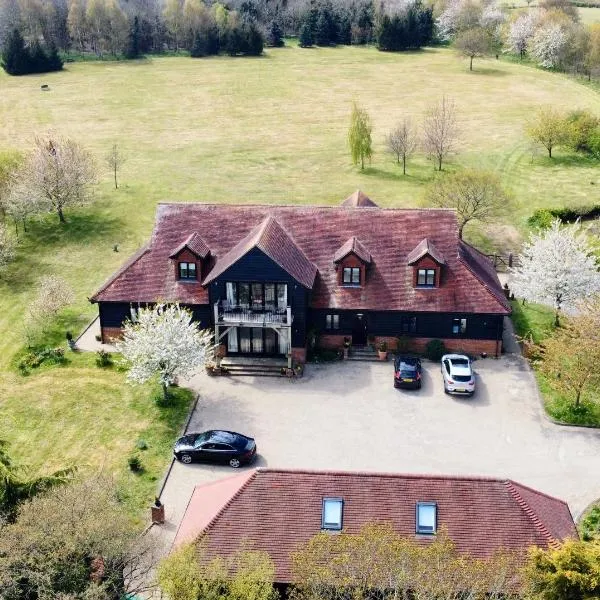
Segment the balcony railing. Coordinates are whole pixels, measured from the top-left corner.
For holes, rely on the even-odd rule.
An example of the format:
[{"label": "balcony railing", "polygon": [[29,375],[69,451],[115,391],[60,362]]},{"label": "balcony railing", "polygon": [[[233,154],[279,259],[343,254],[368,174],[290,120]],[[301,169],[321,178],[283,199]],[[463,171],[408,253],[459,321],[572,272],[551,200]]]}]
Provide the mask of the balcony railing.
[{"label": "balcony railing", "polygon": [[272,325],[291,325],[292,321],[291,307],[281,308],[275,305],[271,307],[257,308],[253,308],[246,305],[234,305],[225,300],[221,300],[214,303],[214,312],[215,322],[232,325],[233,324],[239,324],[256,327]]}]

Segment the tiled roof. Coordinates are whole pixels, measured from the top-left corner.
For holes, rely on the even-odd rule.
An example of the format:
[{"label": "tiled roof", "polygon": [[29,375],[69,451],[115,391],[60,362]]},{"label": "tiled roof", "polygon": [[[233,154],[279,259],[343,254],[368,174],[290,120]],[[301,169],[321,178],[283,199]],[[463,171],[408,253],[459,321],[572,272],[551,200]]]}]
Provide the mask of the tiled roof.
[{"label": "tiled roof", "polygon": [[361,242],[354,236],[347,240],[335,253],[333,258],[335,262],[339,262],[349,254],[352,253],[365,263],[371,263],[371,255]]},{"label": "tiled roof", "polygon": [[267,216],[262,223],[252,231],[232,249],[217,261],[204,283],[208,284],[234,264],[242,257],[254,248],[259,248],[276,263],[307,288],[312,288],[317,271],[316,266],[310,262],[273,216]]},{"label": "tiled roof", "polygon": [[477,557],[487,557],[499,549],[524,550],[532,544],[542,547],[555,546],[561,539],[578,536],[567,503],[507,479],[465,477],[258,469],[247,474],[196,487],[176,535],[175,546],[205,535],[210,555],[227,556],[239,549],[241,540],[247,539],[254,549],[267,551],[275,563],[277,582],[291,582],[290,554],[320,531],[323,497],[340,497],[344,499],[343,514],[344,531],[354,533],[368,522],[389,522],[400,535],[415,538],[415,508],[418,501],[431,501],[437,503],[438,527],[445,526],[459,551]]},{"label": "tiled roof", "polygon": [[[399,209],[294,206],[189,204],[159,204],[157,211],[156,222],[149,249],[93,297],[94,301],[140,302],[177,301],[183,304],[208,304],[208,290],[199,283],[179,282],[169,256],[181,241],[196,232],[211,251],[210,258],[201,268],[206,282],[211,280],[237,257],[256,244],[309,288],[312,284],[311,307],[319,308],[508,314],[510,310],[491,264],[485,257],[473,252],[459,240],[457,220],[454,211],[446,209]],[[364,286],[355,288],[339,286],[333,259],[336,251],[355,236],[371,255],[371,263]],[[414,288],[412,284],[412,268],[407,265],[408,256],[425,237],[446,261],[441,286],[435,290]]]},{"label": "tiled roof", "polygon": [[170,255],[171,258],[176,257],[183,250],[187,248],[197,256],[202,259],[206,258],[210,252],[209,248],[198,234],[194,232],[186,238],[186,240],[177,247]]},{"label": "tiled roof", "polygon": [[432,241],[425,237],[410,253],[407,258],[407,264],[412,265],[424,256],[427,255],[431,256],[439,265],[444,265],[445,261],[443,257],[436,248]]},{"label": "tiled roof", "polygon": [[372,201],[369,197],[360,190],[356,190],[354,193],[349,196],[342,202],[341,206],[353,208],[358,207],[377,207],[378,205]]}]

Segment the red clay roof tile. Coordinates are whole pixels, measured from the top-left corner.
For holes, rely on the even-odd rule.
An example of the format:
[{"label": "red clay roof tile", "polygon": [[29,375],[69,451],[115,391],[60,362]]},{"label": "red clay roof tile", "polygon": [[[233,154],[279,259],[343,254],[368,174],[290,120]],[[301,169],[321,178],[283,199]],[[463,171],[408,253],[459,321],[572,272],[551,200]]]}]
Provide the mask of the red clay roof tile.
[{"label": "red clay roof tile", "polygon": [[371,261],[371,255],[361,242],[354,236],[346,241],[335,253],[333,259],[335,263],[339,262],[349,254],[352,253],[365,263],[369,264]]},{"label": "red clay roof tile", "polygon": [[407,264],[412,265],[424,256],[428,255],[441,265],[445,265],[445,261],[443,257],[432,242],[428,238],[424,238],[410,253],[407,258]]},{"label": "red clay roof tile", "polygon": [[[212,280],[218,272],[255,243],[261,243],[277,262],[313,290],[310,304],[314,308],[510,314],[510,309],[490,261],[459,240],[455,212],[447,209],[399,209],[291,206],[190,204],[160,204],[149,249],[110,279],[93,297],[93,301],[137,302],[177,301],[183,304],[208,304],[208,290],[199,283],[182,283],[178,281],[169,256],[182,241],[195,232],[211,250],[210,258],[201,266],[206,282]],[[333,257],[336,250],[356,236],[371,256],[371,263],[364,286],[359,291],[339,285]],[[425,237],[446,262],[440,288],[424,290],[412,286],[412,268],[407,265],[408,256]]]},{"label": "red clay roof tile", "polygon": [[206,258],[210,252],[210,250],[199,235],[195,232],[186,238],[184,242],[182,243],[171,253],[170,258],[173,258],[180,254],[186,247],[197,256],[202,259]]},{"label": "red clay roof tile", "polygon": [[341,206],[346,207],[354,208],[359,207],[377,207],[378,205],[372,201],[369,197],[360,190],[356,190],[355,192],[348,197],[342,202]]},{"label": "red clay roof tile", "polygon": [[499,549],[523,550],[532,545],[546,547],[568,537],[577,537],[577,532],[568,507],[565,502],[509,480],[478,477],[466,477],[257,469],[248,476],[231,478],[196,487],[177,533],[175,545],[205,535],[210,554],[227,556],[236,551],[242,539],[248,539],[254,548],[268,552],[275,563],[277,582],[292,581],[290,554],[321,530],[322,498],[327,497],[343,497],[343,527],[345,532],[357,532],[364,524],[372,522],[390,522],[400,535],[415,537],[415,508],[418,501],[432,501],[437,504],[438,527],[445,526],[459,551],[478,557],[487,557]]}]

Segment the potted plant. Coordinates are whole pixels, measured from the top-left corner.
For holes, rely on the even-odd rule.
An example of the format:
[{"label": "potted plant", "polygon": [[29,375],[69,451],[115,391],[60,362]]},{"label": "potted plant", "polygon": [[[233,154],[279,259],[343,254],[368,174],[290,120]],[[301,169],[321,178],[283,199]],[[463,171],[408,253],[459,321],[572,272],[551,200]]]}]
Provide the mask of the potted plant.
[{"label": "potted plant", "polygon": [[379,360],[387,360],[387,342],[385,341],[381,341],[378,345],[378,354]]}]

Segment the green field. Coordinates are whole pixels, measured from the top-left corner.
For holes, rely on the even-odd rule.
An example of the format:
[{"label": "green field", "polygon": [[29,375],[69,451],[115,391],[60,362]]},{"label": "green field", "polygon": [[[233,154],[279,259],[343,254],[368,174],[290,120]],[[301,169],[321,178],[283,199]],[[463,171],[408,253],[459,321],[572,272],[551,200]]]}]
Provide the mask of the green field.
[{"label": "green field", "polygon": [[[68,212],[65,227],[51,215],[33,224],[21,242],[18,259],[0,278],[0,436],[14,443],[14,451],[36,469],[62,466],[67,459],[119,473],[126,472],[126,457],[140,437],[150,437],[150,470],[135,490],[139,502],[151,495],[152,481],[166,464],[168,444],[186,410],[165,417],[148,399],[151,389],[125,386],[122,373],[97,369],[90,357],[75,357],[67,367],[48,368],[24,378],[14,369],[15,355],[22,349],[24,307],[33,299],[35,281],[45,273],[61,273],[77,291],[77,301],[54,334],[54,341],[63,340],[65,330],[79,331],[96,311],[85,299],[151,232],[156,202],[164,200],[258,203],[335,204],[359,187],[383,206],[421,206],[424,186],[435,175],[431,164],[420,155],[410,162],[407,178],[384,150],[384,135],[405,114],[420,122],[427,107],[445,94],[456,101],[463,135],[459,150],[448,165],[449,170],[468,165],[496,170],[515,198],[515,207],[500,224],[470,230],[469,237],[489,248],[514,249],[525,229],[525,220],[536,207],[598,203],[598,164],[559,152],[552,161],[533,151],[523,135],[524,124],[540,106],[551,104],[560,108],[587,108],[600,115],[600,97],[596,91],[567,77],[506,61],[476,60],[474,72],[449,49],[432,49],[406,54],[385,54],[370,48],[301,49],[293,47],[267,51],[263,58],[153,58],[138,62],[72,63],[61,73],[15,78],[0,74],[0,149],[27,148],[35,136],[54,131],[77,139],[95,154],[102,169],[94,207]],[[372,116],[375,154],[372,164],[363,173],[351,166],[345,140],[352,101],[361,103]],[[122,170],[122,187],[115,191],[101,159],[116,141],[130,158]],[[40,92],[41,83],[50,84],[51,92]]]}]

